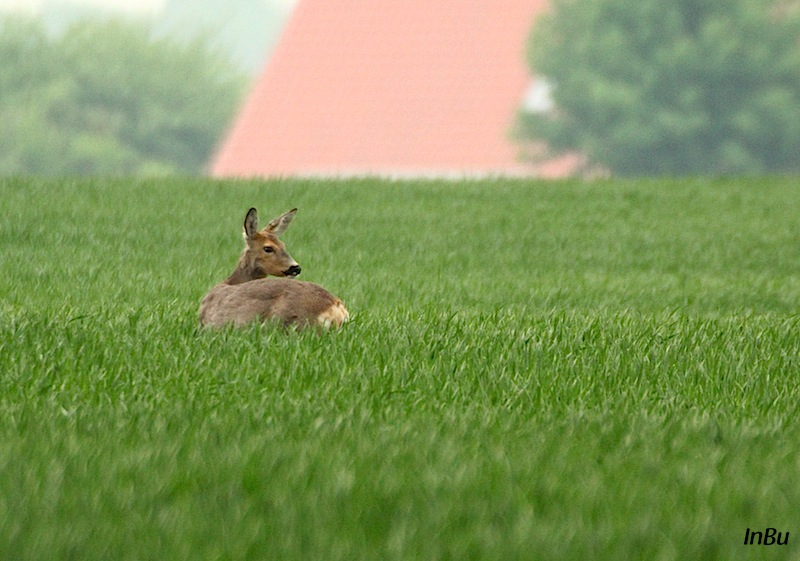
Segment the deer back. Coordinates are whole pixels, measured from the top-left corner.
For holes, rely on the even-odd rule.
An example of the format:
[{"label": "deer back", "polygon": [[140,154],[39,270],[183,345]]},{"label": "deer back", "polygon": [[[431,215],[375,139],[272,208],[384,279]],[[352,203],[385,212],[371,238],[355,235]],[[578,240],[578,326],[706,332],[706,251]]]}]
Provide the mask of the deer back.
[{"label": "deer back", "polygon": [[236,285],[220,284],[210,291],[202,301],[200,309],[200,321],[203,326],[219,326],[230,324],[239,326],[255,321],[267,321],[274,320],[286,326],[307,327],[313,326],[328,327],[339,327],[349,318],[349,314],[342,301],[318,284],[303,281],[277,278],[279,279],[260,279]]}]

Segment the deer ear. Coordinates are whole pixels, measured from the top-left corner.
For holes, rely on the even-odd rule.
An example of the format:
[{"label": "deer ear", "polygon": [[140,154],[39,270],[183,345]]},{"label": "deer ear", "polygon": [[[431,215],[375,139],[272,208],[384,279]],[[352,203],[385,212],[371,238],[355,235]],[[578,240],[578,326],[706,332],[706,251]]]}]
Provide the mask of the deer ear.
[{"label": "deer ear", "polygon": [[245,218],[244,223],[244,236],[247,240],[253,238],[258,231],[258,216],[256,208],[250,208]]},{"label": "deer ear", "polygon": [[264,229],[264,230],[279,236],[285,232],[297,211],[297,207],[272,220]]}]

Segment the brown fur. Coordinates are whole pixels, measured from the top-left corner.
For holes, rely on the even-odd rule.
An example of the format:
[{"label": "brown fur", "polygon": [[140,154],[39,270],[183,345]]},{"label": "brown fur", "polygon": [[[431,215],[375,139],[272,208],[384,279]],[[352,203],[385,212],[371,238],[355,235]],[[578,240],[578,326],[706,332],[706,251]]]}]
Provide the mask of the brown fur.
[{"label": "brown fur", "polygon": [[[296,210],[290,211],[273,220],[261,231],[257,231],[257,215],[255,209],[251,209],[246,216],[244,224],[246,247],[233,273],[223,282],[214,287],[202,300],[199,312],[200,323],[204,326],[242,325],[255,321],[277,321],[286,326],[305,327],[316,326],[328,328],[332,326],[339,327],[350,317],[342,301],[317,284],[285,278],[269,279],[264,277],[271,276],[284,277],[297,274],[299,267],[286,250],[285,246],[277,236],[285,231]],[[266,253],[265,246],[272,250]]]}]

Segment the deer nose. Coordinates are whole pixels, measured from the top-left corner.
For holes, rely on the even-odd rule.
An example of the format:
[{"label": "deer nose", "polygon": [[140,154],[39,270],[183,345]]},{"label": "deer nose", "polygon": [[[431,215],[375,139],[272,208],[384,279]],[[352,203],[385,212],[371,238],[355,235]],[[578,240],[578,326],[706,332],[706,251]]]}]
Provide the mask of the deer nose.
[{"label": "deer nose", "polygon": [[301,267],[298,265],[293,265],[287,269],[284,273],[287,276],[294,277],[300,274],[301,272]]}]

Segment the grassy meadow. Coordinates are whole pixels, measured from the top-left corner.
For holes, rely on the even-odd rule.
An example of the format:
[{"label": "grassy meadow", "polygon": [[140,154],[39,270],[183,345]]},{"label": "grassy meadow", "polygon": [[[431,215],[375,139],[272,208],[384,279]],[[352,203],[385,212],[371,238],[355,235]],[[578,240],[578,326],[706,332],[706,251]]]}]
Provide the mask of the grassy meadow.
[{"label": "grassy meadow", "polygon": [[[253,181],[4,179],[0,189],[0,559],[161,560],[457,560],[472,559],[679,560],[800,559],[800,184],[794,179],[600,181],[595,182],[308,180]],[[322,284],[346,301],[353,320],[340,331],[323,334],[286,332],[261,326],[205,332],[197,327],[197,306],[204,293],[231,272],[241,250],[242,217],[250,206],[258,207],[263,222],[296,205],[300,211],[283,239],[303,270],[301,278]],[[788,545],[742,545],[746,530],[790,532]]]}]

